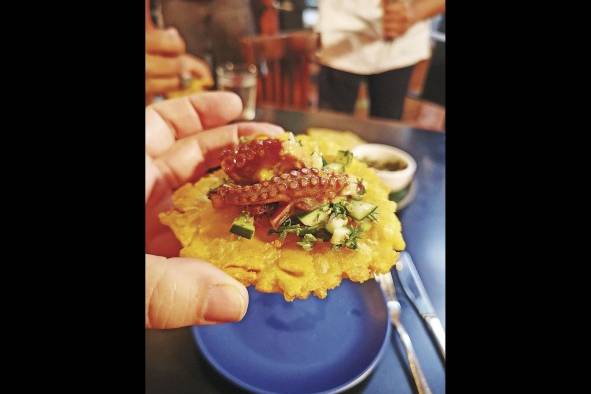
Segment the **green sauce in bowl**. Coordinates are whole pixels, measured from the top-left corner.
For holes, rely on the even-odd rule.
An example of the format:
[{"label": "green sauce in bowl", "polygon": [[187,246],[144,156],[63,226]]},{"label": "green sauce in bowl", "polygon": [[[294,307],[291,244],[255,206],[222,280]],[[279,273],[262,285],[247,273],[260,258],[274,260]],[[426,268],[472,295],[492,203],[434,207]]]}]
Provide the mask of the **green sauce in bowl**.
[{"label": "green sauce in bowl", "polygon": [[370,167],[378,170],[389,171],[398,171],[406,169],[408,165],[405,161],[398,159],[393,158],[386,161],[378,160],[373,160],[368,158],[364,158],[360,160],[362,161]]}]

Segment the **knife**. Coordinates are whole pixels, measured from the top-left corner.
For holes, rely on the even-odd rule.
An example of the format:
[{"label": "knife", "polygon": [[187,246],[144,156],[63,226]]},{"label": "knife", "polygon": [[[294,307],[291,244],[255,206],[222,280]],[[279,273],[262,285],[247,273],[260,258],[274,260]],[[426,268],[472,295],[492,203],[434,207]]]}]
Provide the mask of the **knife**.
[{"label": "knife", "polygon": [[438,349],[443,360],[445,361],[445,331],[430,301],[427,293],[410,255],[406,252],[402,252],[398,261],[396,272],[402,287],[405,293],[415,308],[422,317],[438,346]]}]

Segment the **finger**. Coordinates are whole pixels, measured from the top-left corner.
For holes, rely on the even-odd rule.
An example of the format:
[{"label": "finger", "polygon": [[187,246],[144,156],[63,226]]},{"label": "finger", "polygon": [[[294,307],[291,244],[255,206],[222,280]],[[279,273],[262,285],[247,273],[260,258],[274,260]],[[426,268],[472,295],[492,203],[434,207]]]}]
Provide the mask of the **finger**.
[{"label": "finger", "polygon": [[190,72],[194,77],[202,79],[208,82],[214,82],[208,65],[204,62],[198,59],[193,58],[188,56],[182,56],[182,61],[183,69]]},{"label": "finger", "polygon": [[150,78],[146,79],[146,93],[151,94],[159,94],[177,90],[180,88],[180,77],[175,77],[173,78]]},{"label": "finger", "polygon": [[179,55],[186,52],[185,44],[177,30],[173,28],[170,28],[166,30],[157,29],[146,33],[146,53],[154,54]]},{"label": "finger", "polygon": [[147,156],[156,157],[160,155],[170,148],[174,144],[175,140],[174,134],[170,129],[170,127],[159,113],[154,110],[153,105],[146,107],[145,114],[145,136],[146,140],[145,142]]},{"label": "finger", "polygon": [[392,16],[388,18],[384,18],[383,23],[385,25],[394,24],[398,24],[405,23],[407,20],[408,22],[408,17],[404,16]]},{"label": "finger", "polygon": [[390,2],[384,6],[384,14],[394,14],[398,13],[403,12],[407,9],[406,5],[400,2],[396,2],[392,3]]},{"label": "finger", "polygon": [[206,65],[202,64],[196,64],[190,68],[190,71],[195,78],[201,79],[205,82],[210,85],[213,84],[213,78],[211,73],[209,69]]},{"label": "finger", "polygon": [[160,223],[160,225],[164,227],[160,228],[160,226],[156,229],[156,233],[146,244],[146,252],[155,254],[166,257],[177,257],[182,247],[181,243],[178,240],[175,235],[168,226],[165,226]]},{"label": "finger", "polygon": [[282,127],[274,124],[263,122],[241,122],[236,124],[238,127],[238,132],[239,136],[247,136],[261,134],[266,135],[270,137],[277,137],[286,131]]},{"label": "finger", "polygon": [[391,24],[395,23],[402,24],[406,23],[410,21],[410,19],[409,15],[395,15],[388,18],[384,18],[383,24]]},{"label": "finger", "polygon": [[182,60],[178,57],[169,57],[153,55],[146,55],[146,76],[150,78],[166,77],[170,78],[175,77],[181,74],[183,69],[182,66]]},{"label": "finger", "polygon": [[284,131],[281,127],[266,123],[245,122],[220,127],[201,132],[193,136],[178,140],[165,152],[155,159],[154,163],[158,169],[160,177],[165,180],[170,188],[175,189],[186,183],[200,178],[208,169],[218,165],[221,151],[226,147],[238,144],[240,136],[256,134],[263,134],[271,136],[275,136]]},{"label": "finger", "polygon": [[[151,112],[150,119],[146,118],[146,148],[148,152],[152,157],[156,157],[170,148],[176,139],[195,134],[203,129],[201,120],[198,113],[187,97],[182,97],[164,101],[153,105],[146,109],[146,113]],[[155,124],[151,124],[152,118],[159,117],[159,121],[154,120]]]},{"label": "finger", "polygon": [[248,306],[248,292],[243,285],[210,263],[194,259],[178,258],[167,259],[158,256],[146,255],[145,327],[150,328],[163,329],[184,327],[194,325],[241,321],[245,314]]},{"label": "finger", "polygon": [[404,27],[399,24],[392,24],[388,25],[384,25],[384,31],[389,35],[394,37],[398,37],[404,33]]},{"label": "finger", "polygon": [[208,92],[181,98],[169,100],[155,104],[146,108],[146,149],[149,155],[155,157],[169,149],[175,140],[186,136],[195,134],[201,130],[223,125],[236,118],[242,112],[242,104],[239,96],[230,92]]},{"label": "finger", "polygon": [[161,177],[158,167],[154,164],[153,159],[146,155],[145,179],[146,194],[145,219],[145,240],[146,252],[167,257],[174,257],[179,255],[179,251],[182,246],[172,232],[170,227],[166,226],[159,220],[158,213],[168,211],[174,208],[171,199],[171,190],[166,183]]},{"label": "finger", "polygon": [[155,185],[158,179],[159,171],[147,153],[145,156],[145,202],[147,202],[151,192]]},{"label": "finger", "polygon": [[215,127],[221,126],[237,118],[242,113],[242,102],[240,98],[237,94],[230,92],[205,92],[207,93],[196,94],[188,97],[193,106],[198,113],[202,123],[203,129],[209,129]]},{"label": "finger", "polygon": [[192,180],[195,180],[204,175],[207,169],[204,156],[199,145],[199,141],[194,138],[186,138],[177,141],[164,153],[154,160],[154,163],[158,169],[159,173],[159,178],[165,182],[169,189],[175,189]]}]

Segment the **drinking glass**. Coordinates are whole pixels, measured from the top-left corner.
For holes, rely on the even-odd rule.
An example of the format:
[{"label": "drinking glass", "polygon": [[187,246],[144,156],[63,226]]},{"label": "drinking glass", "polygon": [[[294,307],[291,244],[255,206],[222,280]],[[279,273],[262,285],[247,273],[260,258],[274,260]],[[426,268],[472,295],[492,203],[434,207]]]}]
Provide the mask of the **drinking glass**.
[{"label": "drinking glass", "polygon": [[218,89],[224,91],[230,91],[235,93],[240,96],[243,104],[243,111],[240,118],[242,120],[253,120],[255,116],[256,106],[257,76],[256,66],[252,65],[242,65],[231,63],[225,63],[216,69]]}]

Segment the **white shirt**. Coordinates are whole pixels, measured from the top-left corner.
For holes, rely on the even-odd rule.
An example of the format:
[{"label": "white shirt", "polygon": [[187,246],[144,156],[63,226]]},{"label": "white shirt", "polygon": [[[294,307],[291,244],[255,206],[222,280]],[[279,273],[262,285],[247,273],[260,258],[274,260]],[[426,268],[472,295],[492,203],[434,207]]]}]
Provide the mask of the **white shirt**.
[{"label": "white shirt", "polygon": [[319,18],[315,29],[321,33],[322,48],[319,52],[320,63],[332,68],[357,74],[366,75],[374,74],[413,65],[420,61],[430,57],[430,26],[428,21],[422,21],[415,24],[402,36],[392,41],[387,41],[383,38],[382,27],[383,8],[380,0],[319,0]]}]

